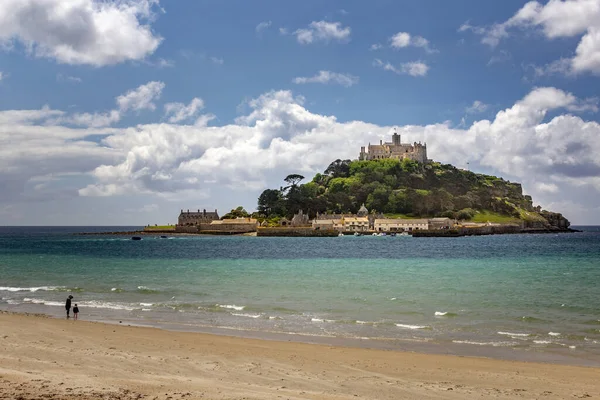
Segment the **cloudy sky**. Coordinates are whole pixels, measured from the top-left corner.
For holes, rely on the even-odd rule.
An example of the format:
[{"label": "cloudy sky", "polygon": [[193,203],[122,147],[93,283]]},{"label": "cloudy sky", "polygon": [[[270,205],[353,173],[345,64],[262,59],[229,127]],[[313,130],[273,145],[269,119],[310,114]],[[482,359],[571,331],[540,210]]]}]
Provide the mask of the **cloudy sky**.
[{"label": "cloudy sky", "polygon": [[1,0],[0,5],[0,225],[136,225],[174,223],[180,209],[217,209],[222,213],[239,205],[254,211],[259,193],[267,187],[279,187],[287,173],[301,173],[309,179],[336,158],[356,158],[362,145],[388,139],[395,126],[405,142],[426,141],[429,158],[524,183],[524,189],[540,206],[563,213],[575,224],[600,224],[600,122],[598,110],[600,90],[600,0],[500,1],[378,0],[366,1],[184,0]]}]

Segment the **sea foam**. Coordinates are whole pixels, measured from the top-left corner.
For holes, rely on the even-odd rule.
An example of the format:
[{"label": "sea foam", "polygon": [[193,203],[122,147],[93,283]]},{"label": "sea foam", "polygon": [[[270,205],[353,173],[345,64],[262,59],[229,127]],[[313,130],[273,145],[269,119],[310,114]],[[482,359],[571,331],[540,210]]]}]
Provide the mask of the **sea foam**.
[{"label": "sea foam", "polygon": [[245,309],[245,306],[229,305],[224,305],[216,304],[217,307],[219,307],[227,309],[233,309],[237,311],[241,311]]},{"label": "sea foam", "polygon": [[0,291],[4,291],[15,292],[23,291],[36,292],[41,290],[42,291],[49,291],[56,290],[61,288],[63,287],[51,286],[42,286],[40,287],[25,287],[27,288],[21,287],[0,287]]},{"label": "sea foam", "polygon": [[252,318],[257,319],[255,318],[259,318],[263,315],[258,314],[254,314],[240,313],[231,313],[231,315],[236,316]]},{"label": "sea foam", "polygon": [[415,330],[420,329],[430,329],[430,327],[428,326],[412,325],[404,324],[400,324],[396,323],[395,325],[400,328]]},{"label": "sea foam", "polygon": [[531,335],[527,333],[517,333],[505,332],[499,331],[501,332],[497,332],[498,334],[503,335],[514,337],[528,337]]},{"label": "sea foam", "polygon": [[519,344],[516,342],[482,342],[463,340],[453,340],[453,343],[460,344],[466,344],[482,346],[504,347],[513,346]]}]

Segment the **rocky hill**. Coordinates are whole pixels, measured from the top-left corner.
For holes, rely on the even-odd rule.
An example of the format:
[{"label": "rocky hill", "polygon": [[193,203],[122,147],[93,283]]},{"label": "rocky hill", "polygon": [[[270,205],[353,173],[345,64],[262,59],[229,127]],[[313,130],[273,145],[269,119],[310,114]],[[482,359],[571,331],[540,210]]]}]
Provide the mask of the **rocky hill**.
[{"label": "rocky hill", "polygon": [[258,202],[258,212],[267,217],[290,217],[299,210],[306,212],[312,217],[318,213],[356,213],[363,203],[372,212],[384,213],[399,218],[446,216],[459,219],[481,222],[520,223],[524,228],[552,228],[565,229],[569,227],[569,221],[560,214],[542,210],[534,205],[531,197],[523,194],[521,184],[510,182],[500,178],[459,169],[451,165],[434,162],[423,164],[410,160],[385,159],[368,161],[335,160],[322,174],[316,174],[311,182],[300,184],[306,178],[296,174],[286,177],[286,186],[279,189],[267,189],[260,196]]}]

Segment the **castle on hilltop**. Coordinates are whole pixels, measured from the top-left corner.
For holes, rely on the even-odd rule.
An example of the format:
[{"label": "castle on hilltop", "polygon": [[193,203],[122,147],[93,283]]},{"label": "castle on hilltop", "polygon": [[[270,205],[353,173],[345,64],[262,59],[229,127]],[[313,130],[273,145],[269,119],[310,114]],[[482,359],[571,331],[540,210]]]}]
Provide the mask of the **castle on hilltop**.
[{"label": "castle on hilltop", "polygon": [[409,159],[417,161],[424,164],[428,162],[427,155],[426,144],[414,142],[414,144],[401,144],[401,137],[396,131],[392,136],[392,142],[383,143],[380,139],[380,145],[373,145],[369,144],[365,152],[365,146],[361,146],[361,151],[359,156],[359,160],[397,159],[398,160]]}]

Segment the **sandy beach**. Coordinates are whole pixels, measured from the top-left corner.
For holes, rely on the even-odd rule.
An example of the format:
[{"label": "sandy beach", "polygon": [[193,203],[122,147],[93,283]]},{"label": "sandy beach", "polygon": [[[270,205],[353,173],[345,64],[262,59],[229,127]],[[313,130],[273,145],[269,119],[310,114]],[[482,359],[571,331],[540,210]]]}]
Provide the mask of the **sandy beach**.
[{"label": "sandy beach", "polygon": [[477,358],[423,354],[250,339],[196,333],[174,332],[159,329],[57,319],[41,316],[0,313],[0,399],[197,399],[443,399],[502,398],[537,399],[600,398],[600,369],[559,365],[516,362]]}]

